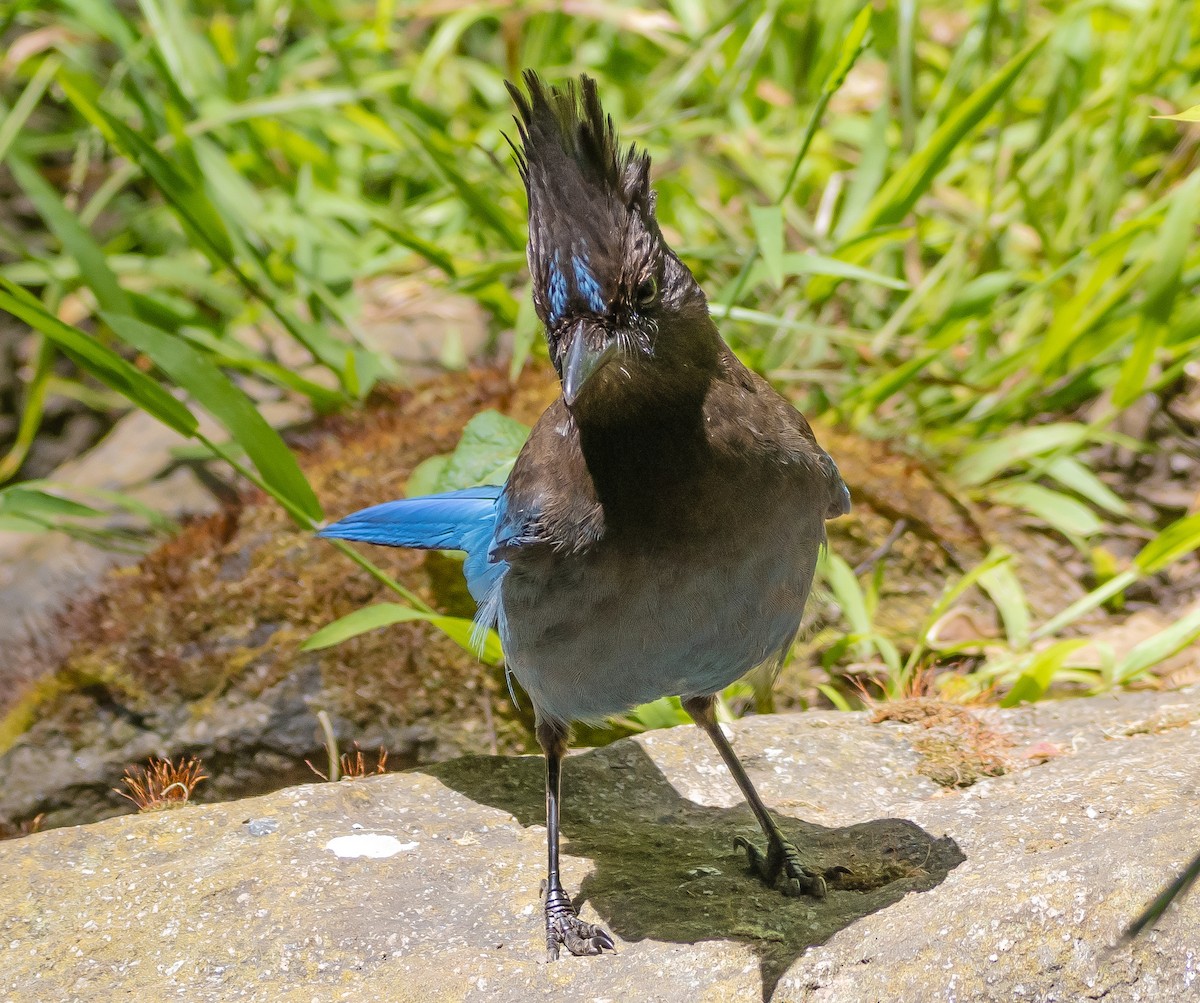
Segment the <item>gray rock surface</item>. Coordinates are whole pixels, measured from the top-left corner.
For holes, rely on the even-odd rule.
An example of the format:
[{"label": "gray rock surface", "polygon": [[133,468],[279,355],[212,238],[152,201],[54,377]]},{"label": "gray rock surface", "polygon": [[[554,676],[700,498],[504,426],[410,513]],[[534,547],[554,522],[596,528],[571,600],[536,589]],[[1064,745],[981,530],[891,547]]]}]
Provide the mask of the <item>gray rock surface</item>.
[{"label": "gray rock surface", "polygon": [[1011,771],[963,789],[937,785],[954,746],[935,706],[913,705],[891,722],[873,723],[864,715],[821,713],[748,719],[733,726],[734,742],[756,782],[814,864],[846,863],[854,876],[823,901],[785,899],[748,879],[731,839],[754,826],[714,753],[693,727],[655,733],[570,757],[565,767],[565,882],[580,893],[585,917],[606,924],[619,943],[616,956],[544,963],[538,889],[544,858],[540,759],[471,757],[386,777],[297,787],[247,801],[183,808],[39,834],[0,845],[0,1001],[59,1000],[317,1001],[570,1000],[599,1001],[1185,1000],[1200,991],[1200,895],[1184,900],[1142,941],[1114,947],[1124,924],[1193,854],[1200,821],[1200,690],[1128,694],[981,714],[981,726],[959,728],[964,763],[972,760],[983,736],[990,751],[1001,747]]}]

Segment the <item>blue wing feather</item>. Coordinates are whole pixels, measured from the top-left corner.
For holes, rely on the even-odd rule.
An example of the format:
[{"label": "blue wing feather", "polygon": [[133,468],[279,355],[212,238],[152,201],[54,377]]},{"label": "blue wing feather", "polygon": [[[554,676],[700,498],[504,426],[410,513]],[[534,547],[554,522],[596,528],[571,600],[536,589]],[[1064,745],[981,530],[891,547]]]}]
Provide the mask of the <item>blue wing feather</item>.
[{"label": "blue wing feather", "polygon": [[466,551],[467,557],[464,567],[469,589],[476,601],[482,604],[507,567],[506,563],[489,561],[488,556],[498,521],[504,510],[503,488],[498,486],[481,486],[442,494],[397,500],[363,509],[319,531],[319,536],[397,547]]},{"label": "blue wing feather", "polygon": [[499,584],[510,567],[508,558],[515,557],[521,547],[537,541],[531,534],[541,507],[535,503],[520,505],[510,511],[507,489],[499,486],[481,486],[442,494],[397,500],[362,509],[320,530],[318,536],[396,547],[465,551],[464,574],[471,594],[478,604],[473,641],[480,649],[486,630],[499,625],[502,632]]}]

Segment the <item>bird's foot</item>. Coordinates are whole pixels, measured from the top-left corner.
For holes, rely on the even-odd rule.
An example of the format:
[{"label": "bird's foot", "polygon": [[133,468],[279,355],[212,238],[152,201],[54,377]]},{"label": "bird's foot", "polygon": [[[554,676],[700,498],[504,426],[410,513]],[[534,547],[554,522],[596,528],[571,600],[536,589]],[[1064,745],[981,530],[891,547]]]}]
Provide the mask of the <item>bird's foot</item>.
[{"label": "bird's foot", "polygon": [[851,873],[847,867],[837,865],[818,872],[802,864],[796,847],[788,841],[780,839],[768,839],[767,850],[765,854],[746,837],[737,836],[734,844],[747,852],[751,870],[769,887],[774,888],[782,875],[782,890],[785,895],[792,897],[807,895],[820,899],[826,896],[829,883]]},{"label": "bird's foot", "polygon": [[570,954],[577,956],[599,955],[606,949],[615,951],[615,945],[610,935],[600,926],[587,923],[579,918],[569,898],[560,886],[547,890],[544,904],[546,933],[547,955],[549,962],[559,959],[560,947],[565,947]]}]

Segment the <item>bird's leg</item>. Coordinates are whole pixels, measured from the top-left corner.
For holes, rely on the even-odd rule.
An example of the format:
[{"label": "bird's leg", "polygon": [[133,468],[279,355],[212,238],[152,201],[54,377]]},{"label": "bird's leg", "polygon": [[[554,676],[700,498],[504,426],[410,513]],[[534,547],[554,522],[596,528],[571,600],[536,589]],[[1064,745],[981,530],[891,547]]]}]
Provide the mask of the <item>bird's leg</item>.
[{"label": "bird's leg", "polygon": [[546,757],[546,806],[548,853],[548,874],[545,886],[544,908],[548,960],[558,960],[561,945],[574,955],[599,955],[605,948],[614,949],[614,944],[608,933],[600,927],[580,920],[561,883],[559,872],[559,824],[560,768],[567,744],[567,728],[557,722],[538,721],[536,735]]},{"label": "bird's leg", "polygon": [[682,701],[683,707],[712,740],[754,814],[767,839],[765,854],[743,836],[736,837],[735,845],[746,850],[752,870],[770,887],[774,887],[780,876],[784,876],[783,893],[790,896],[809,895],[818,898],[826,897],[827,881],[849,873],[848,868],[836,866],[819,873],[802,864],[796,847],[783,836],[777,824],[765,806],[716,719],[714,696],[686,697]]}]

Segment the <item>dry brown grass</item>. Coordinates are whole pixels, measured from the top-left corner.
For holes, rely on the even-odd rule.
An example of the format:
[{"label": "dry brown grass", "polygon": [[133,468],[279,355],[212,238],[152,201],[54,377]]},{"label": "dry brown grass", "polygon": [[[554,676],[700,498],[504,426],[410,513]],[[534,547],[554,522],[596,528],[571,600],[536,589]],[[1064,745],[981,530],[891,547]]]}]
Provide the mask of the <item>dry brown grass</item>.
[{"label": "dry brown grass", "polygon": [[[370,775],[379,775],[387,772],[386,767],[389,752],[382,745],[379,749],[374,767],[368,770],[364,754],[355,742],[354,752],[342,753],[340,757],[340,769],[338,779],[351,780]],[[313,772],[324,780],[330,780],[329,776],[313,765],[312,761],[304,760]]]},{"label": "dry brown grass", "polygon": [[126,792],[114,787],[115,792],[135,803],[140,813],[175,807],[187,803],[197,785],[209,776],[202,772],[203,766],[199,758],[182,756],[177,764],[168,759],[152,758],[147,766],[135,766],[127,768],[122,783],[128,788]]}]

